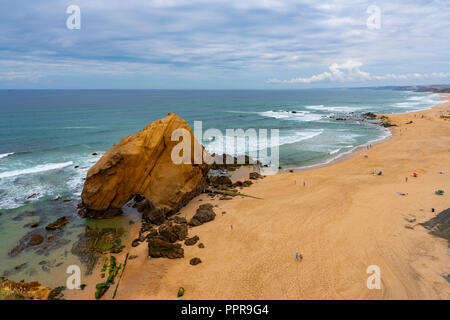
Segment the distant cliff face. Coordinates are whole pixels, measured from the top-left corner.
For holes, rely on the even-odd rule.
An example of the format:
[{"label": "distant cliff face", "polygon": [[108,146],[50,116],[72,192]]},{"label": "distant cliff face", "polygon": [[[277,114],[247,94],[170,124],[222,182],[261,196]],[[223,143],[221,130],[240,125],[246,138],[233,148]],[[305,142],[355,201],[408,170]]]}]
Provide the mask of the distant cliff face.
[{"label": "distant cliff face", "polygon": [[144,195],[153,210],[166,213],[175,212],[195,196],[200,193],[205,185],[209,167],[206,163],[194,165],[192,160],[188,163],[175,164],[171,159],[172,149],[180,142],[171,140],[172,133],[178,129],[184,129],[191,134],[191,155],[194,155],[194,143],[198,143],[187,123],[176,114],[170,113],[164,118],[156,121],[148,125],[141,131],[133,135],[126,137],[104,154],[101,158],[88,172],[82,192],[83,207],[80,211],[80,215],[97,218],[111,216],[121,213],[121,207],[136,195]]}]

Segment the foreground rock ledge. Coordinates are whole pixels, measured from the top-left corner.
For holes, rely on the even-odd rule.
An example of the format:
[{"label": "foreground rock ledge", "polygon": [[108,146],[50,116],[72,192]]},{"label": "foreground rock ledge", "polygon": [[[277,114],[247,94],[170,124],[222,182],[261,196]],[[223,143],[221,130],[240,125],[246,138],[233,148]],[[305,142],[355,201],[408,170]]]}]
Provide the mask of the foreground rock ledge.
[{"label": "foreground rock ledge", "polygon": [[193,158],[190,164],[174,164],[171,158],[172,149],[180,142],[171,140],[172,133],[178,129],[186,129],[191,135],[191,153],[192,159],[194,154],[194,143],[198,144],[188,124],[176,114],[170,112],[165,118],[155,121],[148,125],[141,131],[125,138],[104,154],[101,158],[88,172],[82,193],[82,204],[80,212],[80,216],[95,218],[104,218],[113,216],[121,213],[121,208],[136,195],[143,195],[148,201],[150,210],[168,215],[177,211],[204,189],[209,168],[207,164],[193,165]]}]

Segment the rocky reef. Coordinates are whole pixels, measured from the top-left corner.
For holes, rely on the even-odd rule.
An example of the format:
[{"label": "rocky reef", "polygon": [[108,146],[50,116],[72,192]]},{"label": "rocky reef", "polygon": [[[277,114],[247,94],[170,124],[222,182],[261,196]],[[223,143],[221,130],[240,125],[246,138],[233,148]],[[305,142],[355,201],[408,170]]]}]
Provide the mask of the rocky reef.
[{"label": "rocky reef", "polygon": [[17,282],[7,279],[3,277],[0,277],[0,300],[59,300],[63,298],[62,291],[66,288],[62,287],[58,287],[53,289],[43,286],[37,281],[27,282],[23,281]]},{"label": "rocky reef", "polygon": [[[137,195],[142,195],[147,201],[142,211],[144,215],[150,217],[167,216],[177,211],[191,199],[203,191],[210,166],[204,163],[200,164],[194,164],[194,145],[198,143],[187,123],[177,115],[170,112],[165,118],[155,121],[148,125],[141,131],[125,138],[110,149],[101,158],[88,172],[82,193],[82,201],[79,212],[82,217],[101,218],[110,217],[121,213],[121,208],[130,200]],[[171,157],[172,149],[181,141],[171,141],[172,133],[178,129],[183,129],[190,133],[191,159],[190,163],[175,164]]]}]

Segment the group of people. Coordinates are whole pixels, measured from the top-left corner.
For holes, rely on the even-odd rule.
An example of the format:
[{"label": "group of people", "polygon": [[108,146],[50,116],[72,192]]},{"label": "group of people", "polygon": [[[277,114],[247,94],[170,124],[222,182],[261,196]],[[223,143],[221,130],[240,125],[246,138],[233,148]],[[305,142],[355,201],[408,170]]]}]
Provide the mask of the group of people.
[{"label": "group of people", "polygon": [[300,262],[303,260],[303,255],[302,254],[297,252],[296,255],[296,260]]}]

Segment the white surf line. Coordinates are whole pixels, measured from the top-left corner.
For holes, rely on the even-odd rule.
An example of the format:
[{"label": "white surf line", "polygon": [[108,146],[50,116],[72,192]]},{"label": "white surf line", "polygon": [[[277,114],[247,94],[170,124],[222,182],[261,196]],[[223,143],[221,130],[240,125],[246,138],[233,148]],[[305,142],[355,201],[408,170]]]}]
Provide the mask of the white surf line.
[{"label": "white surf line", "polygon": [[41,165],[39,165],[35,167],[19,170],[8,171],[6,172],[0,173],[0,178],[5,178],[12,177],[20,175],[36,173],[43,172],[51,170],[59,169],[68,166],[73,165],[73,161],[68,161],[70,162],[58,163],[52,163]]}]

